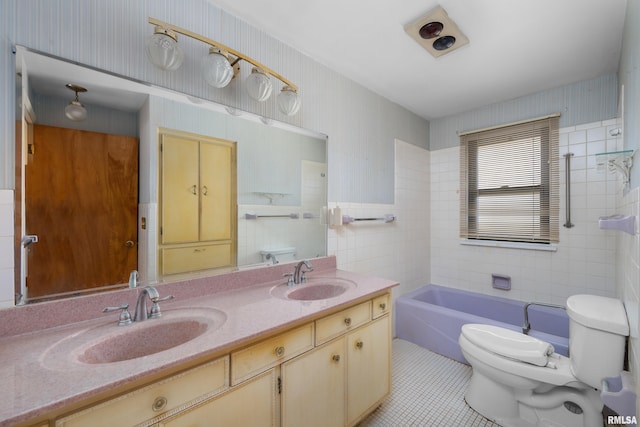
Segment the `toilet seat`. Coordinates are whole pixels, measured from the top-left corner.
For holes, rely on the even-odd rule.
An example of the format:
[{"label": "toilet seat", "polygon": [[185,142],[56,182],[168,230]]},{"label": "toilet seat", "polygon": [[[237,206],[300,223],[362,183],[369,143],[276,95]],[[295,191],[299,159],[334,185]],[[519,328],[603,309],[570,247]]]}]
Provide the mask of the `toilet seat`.
[{"label": "toilet seat", "polygon": [[530,336],[497,326],[482,324],[464,324],[461,330],[461,334],[474,345],[492,353],[514,360],[538,366],[546,366],[549,362],[548,357],[554,353],[554,348],[551,344]]}]

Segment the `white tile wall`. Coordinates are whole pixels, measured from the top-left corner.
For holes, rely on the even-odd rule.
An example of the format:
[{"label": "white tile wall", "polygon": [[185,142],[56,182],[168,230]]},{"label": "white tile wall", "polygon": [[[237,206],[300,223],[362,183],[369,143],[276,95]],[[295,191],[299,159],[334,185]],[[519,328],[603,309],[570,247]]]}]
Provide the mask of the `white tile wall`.
[{"label": "white tile wall", "polygon": [[430,268],[429,226],[430,222],[429,182],[430,176],[430,154],[427,150],[396,139],[395,148],[395,199],[394,204],[329,203],[329,207],[333,208],[339,205],[343,214],[355,217],[382,217],[386,214],[393,214],[398,218],[393,223],[385,223],[381,221],[361,222],[329,228],[328,237],[328,253],[337,257],[338,268],[382,277],[399,281],[401,285],[394,290],[394,294],[399,295],[428,283]]},{"label": "white tile wall", "polygon": [[[599,230],[598,217],[616,212],[616,197],[620,185],[615,175],[595,169],[595,153],[618,148],[621,139],[609,136],[608,130],[617,126],[614,120],[564,128],[560,129],[560,156],[569,151],[575,154],[571,159],[571,209],[573,228],[560,227],[560,240],[556,253],[531,250],[464,246],[459,243],[459,149],[455,147],[431,152],[431,282],[438,284],[528,301],[539,301],[563,304],[568,296],[577,293],[589,293],[607,296],[616,296],[616,232]],[[495,290],[491,286],[491,273],[510,275],[512,279],[512,291]],[[565,160],[561,156],[560,169],[561,178],[560,209],[561,224],[565,222]]]},{"label": "white tile wall", "polygon": [[[639,317],[640,305],[640,223],[639,219],[640,213],[640,187],[636,187],[623,196],[621,194],[618,200],[618,213],[625,215],[636,215],[636,221],[635,234],[633,235],[622,232],[617,232],[617,250],[618,254],[617,261],[617,284],[619,295],[624,301],[630,328],[629,353],[629,364],[635,380],[636,385],[640,383],[640,321]],[[640,395],[636,406],[640,409]]]},{"label": "white tile wall", "polygon": [[14,194],[13,190],[8,190],[4,189],[0,191],[0,308],[9,307],[13,306],[14,302],[14,232],[13,228],[14,220],[14,207],[13,202]]}]

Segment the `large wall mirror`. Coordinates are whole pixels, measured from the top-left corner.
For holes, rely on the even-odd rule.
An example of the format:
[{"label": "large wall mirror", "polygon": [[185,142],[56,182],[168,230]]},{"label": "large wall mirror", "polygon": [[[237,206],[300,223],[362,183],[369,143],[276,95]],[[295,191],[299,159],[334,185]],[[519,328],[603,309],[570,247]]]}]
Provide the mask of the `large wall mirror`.
[{"label": "large wall mirror", "polygon": [[[129,79],[21,47],[16,47],[16,283],[17,305],[128,286],[131,271],[137,270],[141,284],[178,280],[197,275],[219,274],[247,267],[326,255],[327,143],[326,136],[203,100]],[[234,176],[231,182],[233,198],[233,258],[227,267],[214,269],[188,267],[178,274],[162,274],[161,212],[163,203],[161,178],[163,157],[160,150],[162,135],[168,133],[182,135],[200,135],[204,140],[223,141],[233,147]],[[86,119],[74,122],[65,116],[65,108],[77,96],[68,83],[88,89],[76,94],[88,113]],[[181,217],[178,222],[191,221]]]}]

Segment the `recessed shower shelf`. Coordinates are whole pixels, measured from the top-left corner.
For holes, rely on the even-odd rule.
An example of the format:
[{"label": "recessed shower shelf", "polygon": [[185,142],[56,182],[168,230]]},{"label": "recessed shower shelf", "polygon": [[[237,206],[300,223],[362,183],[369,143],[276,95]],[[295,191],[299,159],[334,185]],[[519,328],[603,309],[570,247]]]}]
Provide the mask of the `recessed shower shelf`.
[{"label": "recessed shower shelf", "polygon": [[635,150],[622,150],[620,151],[604,152],[596,154],[596,163],[598,169],[606,167],[611,172],[617,172],[621,173],[625,185],[629,183],[630,174],[630,170],[633,165],[633,157],[635,153]]}]

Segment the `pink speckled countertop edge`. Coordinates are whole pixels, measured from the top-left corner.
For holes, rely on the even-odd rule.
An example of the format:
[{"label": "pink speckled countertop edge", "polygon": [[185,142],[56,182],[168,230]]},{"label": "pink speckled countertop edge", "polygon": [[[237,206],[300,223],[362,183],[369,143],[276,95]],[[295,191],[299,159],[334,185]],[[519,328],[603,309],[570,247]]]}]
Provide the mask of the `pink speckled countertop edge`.
[{"label": "pink speckled countertop edge", "polygon": [[[62,304],[66,311],[57,317],[52,313],[47,317],[60,324],[44,330],[28,330],[21,334],[0,337],[0,375],[3,379],[3,386],[0,390],[0,426],[13,425],[64,407],[110,389],[195,359],[240,345],[259,336],[284,328],[288,324],[313,319],[325,312],[346,306],[350,303],[398,285],[392,281],[335,269],[335,256],[313,260],[315,271],[308,276],[337,277],[349,279],[358,283],[357,287],[338,297],[312,302],[286,301],[271,296],[270,289],[282,281],[281,275],[291,270],[291,263],[224,275],[167,284],[157,285],[161,296],[172,294],[177,298],[162,305],[167,318],[176,313],[196,307],[218,310],[225,313],[227,319],[222,326],[174,349],[127,361],[100,365],[83,365],[64,356],[74,342],[69,336],[88,334],[91,329],[112,323],[114,328],[117,317],[114,312],[104,317],[100,312],[103,306],[120,304],[123,296],[135,299],[138,289],[110,293],[111,298],[99,295],[68,300],[49,305],[49,309],[59,309]],[[89,310],[90,320],[81,319],[71,323],[64,321],[70,311],[78,317],[83,317],[84,310]],[[0,310],[0,325],[4,321]],[[135,301],[128,301],[133,308]],[[40,315],[48,311],[42,308]],[[34,314],[25,312],[26,317]],[[96,317],[96,307],[100,308]],[[77,305],[69,303],[79,301]]]}]

